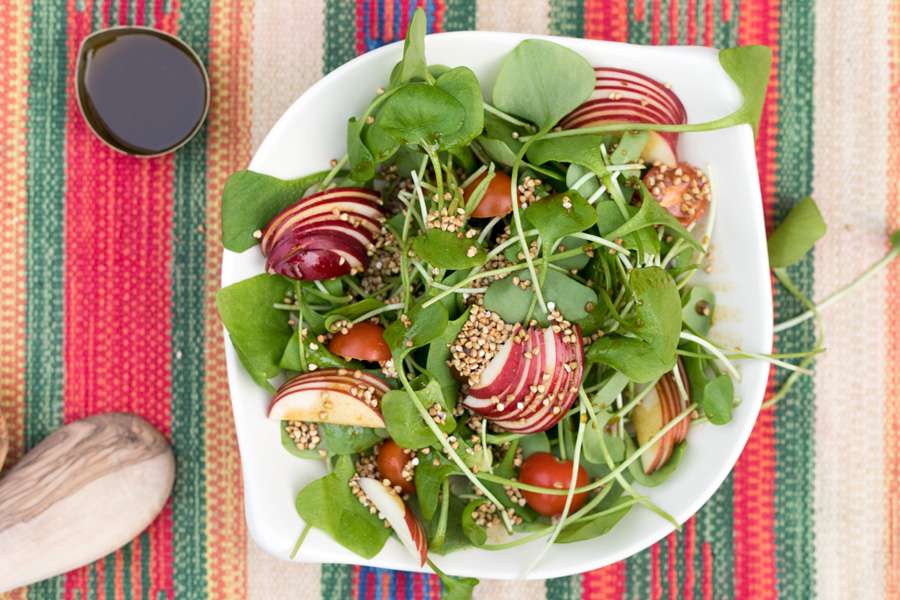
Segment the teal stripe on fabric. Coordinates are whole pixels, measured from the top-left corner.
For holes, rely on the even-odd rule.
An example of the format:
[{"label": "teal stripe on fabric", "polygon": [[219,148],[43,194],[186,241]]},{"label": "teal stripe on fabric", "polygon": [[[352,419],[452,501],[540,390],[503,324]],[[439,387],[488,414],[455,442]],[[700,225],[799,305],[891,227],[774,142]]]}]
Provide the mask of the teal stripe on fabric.
[{"label": "teal stripe on fabric", "polygon": [[545,581],[545,592],[547,600],[579,600],[582,596],[582,580],[580,575],[549,579]]},{"label": "teal stripe on fabric", "polygon": [[326,74],[356,56],[356,45],[355,2],[351,0],[330,0],[326,3],[325,12],[324,70]]},{"label": "teal stripe on fabric", "polygon": [[[813,378],[804,378],[780,401],[776,409],[776,433],[775,527],[778,594],[782,599],[815,597],[814,495],[814,467],[815,399]],[[811,193],[813,170],[813,89],[815,34],[815,2],[805,1],[781,2],[781,38],[779,56],[779,90],[776,189],[776,222],[780,221],[794,202]],[[778,335],[777,346],[779,351],[788,352],[811,349],[815,343],[815,326],[809,322]],[[790,274],[805,295],[812,296],[814,287],[814,258],[812,253],[789,270]],[[800,312],[804,308],[787,293],[778,293],[776,300],[776,322]],[[778,376],[779,384],[786,378],[783,370]]]},{"label": "teal stripe on fabric", "polygon": [[583,0],[550,0],[549,30],[551,34],[558,35],[576,37],[584,37],[584,4]]},{"label": "teal stripe on fabric", "polygon": [[477,4],[476,0],[446,0],[444,17],[442,25],[443,31],[455,31],[472,30],[476,28],[476,22]]},{"label": "teal stripe on fabric", "polygon": [[320,582],[321,598],[324,600],[345,600],[352,597],[352,567],[348,565],[324,564],[321,567],[321,577]]},{"label": "teal stripe on fabric", "polygon": [[140,575],[141,579],[142,600],[149,600],[151,589],[150,562],[147,558],[150,554],[151,543],[148,532],[145,532],[140,535],[141,558],[142,558]]},{"label": "teal stripe on fabric", "polygon": [[[63,420],[64,276],[65,139],[67,110],[67,91],[66,2],[62,0],[47,0],[32,5],[27,136],[27,201],[26,264],[28,286],[26,307],[25,426],[25,444],[29,449],[60,426]],[[60,598],[63,590],[63,577],[55,577],[29,587],[28,598],[39,600]]]},{"label": "teal stripe on fabric", "polygon": [[[176,597],[204,597],[211,591],[206,589],[206,522],[205,424],[204,329],[205,323],[204,290],[206,251],[206,202],[207,192],[206,159],[207,133],[204,127],[192,141],[175,154],[172,250],[172,315],[171,332],[172,440],[179,471],[173,491],[173,588]],[[192,46],[204,63],[208,63],[210,1],[193,0],[181,3],[178,25],[179,36]]]}]

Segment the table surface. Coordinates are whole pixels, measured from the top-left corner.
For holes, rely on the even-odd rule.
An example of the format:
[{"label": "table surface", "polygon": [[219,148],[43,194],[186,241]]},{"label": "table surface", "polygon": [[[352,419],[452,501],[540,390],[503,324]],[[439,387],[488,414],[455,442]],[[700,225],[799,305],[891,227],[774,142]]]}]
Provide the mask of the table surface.
[{"label": "table surface", "polygon": [[[245,166],[262,137],[286,107],[320,76],[361,52],[401,38],[415,0],[42,0],[1,2],[0,157],[0,410],[9,424],[12,460],[63,423],[100,411],[125,410],[141,414],[171,438],[179,461],[174,497],[157,521],[133,543],[93,565],[10,594],[11,598],[282,598],[439,598],[441,587],[434,577],[339,565],[294,565],[267,558],[247,537],[242,512],[241,479],[227,390],[221,330],[212,301],[219,282],[219,196],[228,173]],[[643,553],[606,569],[546,582],[484,582],[475,595],[484,598],[705,598],[898,597],[900,591],[900,295],[900,263],[824,315],[827,350],[814,372],[772,410],[765,411],[732,475],[709,503],[682,529]],[[485,29],[557,34],[655,44],[769,45],[776,58],[758,142],[759,169],[767,218],[775,223],[796,200],[813,192],[829,224],[829,234],[792,273],[806,292],[820,298],[884,254],[886,231],[900,224],[900,3],[887,0],[854,3],[851,11],[840,0],[618,0],[426,0],[430,31]],[[141,23],[177,33],[195,48],[208,65],[213,92],[208,124],[197,138],[173,156],[141,161],[114,153],[91,136],[78,112],[71,84],[78,42],[93,29],[117,23]],[[801,326],[777,339],[777,351],[798,351],[812,344],[813,329]],[[797,303],[776,292],[776,320],[798,313]]]}]

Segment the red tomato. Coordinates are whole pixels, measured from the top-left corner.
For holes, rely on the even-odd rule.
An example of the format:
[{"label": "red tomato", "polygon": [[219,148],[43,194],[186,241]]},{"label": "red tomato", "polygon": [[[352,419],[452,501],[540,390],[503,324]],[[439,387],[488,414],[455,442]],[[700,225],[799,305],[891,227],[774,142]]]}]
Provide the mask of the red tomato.
[{"label": "red tomato", "polygon": [[[573,464],[571,460],[558,460],[552,453],[542,452],[531,454],[524,462],[519,473],[519,480],[524,483],[543,487],[567,490],[570,484]],[[538,513],[547,516],[559,516],[563,511],[566,499],[566,495],[556,495],[531,492],[523,490],[523,495],[528,505]],[[573,496],[569,514],[582,506],[587,499],[588,494],[584,492]],[[576,487],[581,487],[589,483],[589,478],[585,469],[579,465],[576,481]]]},{"label": "red tomato", "polygon": [[707,209],[710,202],[711,189],[707,176],[700,170],[686,163],[680,163],[674,168],[664,165],[654,166],[647,171],[643,180],[648,189],[655,199],[686,227],[701,217]]},{"label": "red tomato", "polygon": [[412,482],[405,479],[402,474],[408,462],[411,460],[412,456],[408,454],[393,440],[389,439],[382,443],[378,450],[376,461],[379,471],[383,478],[388,479],[393,486],[398,486],[406,493],[415,493],[415,488]]},{"label": "red tomato", "polygon": [[362,322],[352,326],[346,334],[342,333],[335,334],[328,345],[328,350],[347,359],[356,359],[365,361],[378,362],[385,361],[391,358],[390,350],[384,339],[384,330],[380,325],[369,322]]},{"label": "red tomato", "polygon": [[[486,192],[473,212],[471,216],[479,218],[494,217],[501,217],[512,212],[511,188],[511,178],[503,172],[495,172],[494,176],[488,185]],[[483,174],[464,188],[464,195],[467,200],[487,174]]]}]

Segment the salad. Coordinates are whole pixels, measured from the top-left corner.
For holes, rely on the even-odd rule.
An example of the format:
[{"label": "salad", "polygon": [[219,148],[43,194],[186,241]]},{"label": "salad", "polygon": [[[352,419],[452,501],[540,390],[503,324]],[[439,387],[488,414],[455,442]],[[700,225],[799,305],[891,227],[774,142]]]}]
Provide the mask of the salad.
[{"label": "salad", "polygon": [[[223,245],[233,252],[260,251],[267,272],[219,290],[217,306],[241,363],[254,380],[272,394],[267,417],[279,422],[283,449],[301,460],[323,461],[329,473],[297,491],[296,509],[305,524],[294,553],[314,527],[365,559],[377,554],[391,535],[462,594],[476,582],[446,577],[432,559],[467,546],[497,551],[537,540],[546,542],[527,568],[534,567],[550,546],[604,536],[631,510],[650,510],[678,527],[676,520],[633,486],[659,486],[677,469],[692,428],[726,425],[736,404],[737,359],[765,360],[802,376],[820,347],[790,356],[752,354],[723,346],[708,337],[716,310],[716,295],[693,278],[707,268],[717,200],[713,172],[678,159],[678,134],[759,122],[772,57],[766,47],[721,50],[719,61],[742,94],[743,104],[731,115],[706,123],[688,123],[684,106],[672,87],[638,72],[590,64],[576,52],[546,40],[526,39],[504,57],[487,102],[473,70],[426,64],[422,10],[411,21],[402,56],[364,112],[346,123],[347,154],[322,171],[289,181],[243,170],[229,178],[223,196]],[[804,255],[825,229],[812,200],[802,202],[769,243],[779,280],[791,284],[784,268]]]}]

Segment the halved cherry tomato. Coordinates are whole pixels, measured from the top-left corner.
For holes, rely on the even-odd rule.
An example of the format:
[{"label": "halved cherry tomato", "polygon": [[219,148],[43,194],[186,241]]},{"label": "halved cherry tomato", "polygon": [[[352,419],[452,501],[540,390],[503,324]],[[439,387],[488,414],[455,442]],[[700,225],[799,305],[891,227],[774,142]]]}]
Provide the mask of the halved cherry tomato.
[{"label": "halved cherry tomato", "polygon": [[[512,202],[510,194],[511,178],[503,172],[495,172],[484,195],[470,216],[479,218],[494,217],[501,217],[512,212]],[[487,174],[482,174],[464,188],[464,195],[467,200]]]},{"label": "halved cherry tomato", "polygon": [[415,493],[415,488],[413,482],[405,479],[402,473],[408,462],[411,460],[412,456],[406,453],[402,447],[392,440],[388,439],[379,447],[376,459],[378,469],[383,478],[388,479],[393,486],[399,486],[404,493]]},{"label": "halved cherry tomato", "polygon": [[354,324],[346,333],[337,333],[328,344],[328,350],[347,359],[356,359],[365,361],[378,362],[385,361],[391,358],[390,349],[384,339],[384,329],[378,324],[367,322]]},{"label": "halved cherry tomato", "polygon": [[[572,460],[558,460],[553,454],[545,452],[538,452],[529,456],[522,465],[519,474],[519,481],[532,485],[565,490],[569,488],[573,464]],[[547,516],[557,516],[561,514],[565,506],[566,496],[531,492],[522,490],[523,495],[528,505],[538,513]],[[570,513],[585,504],[588,494],[584,492],[573,496],[570,508]],[[579,465],[576,481],[576,488],[589,484],[589,477],[583,466]]]},{"label": "halved cherry tomato", "polygon": [[660,205],[668,210],[683,225],[688,226],[702,216],[707,209],[710,201],[710,185],[707,176],[700,170],[686,163],[679,163],[675,168],[664,165],[654,166],[647,171],[643,180],[648,189]]}]

